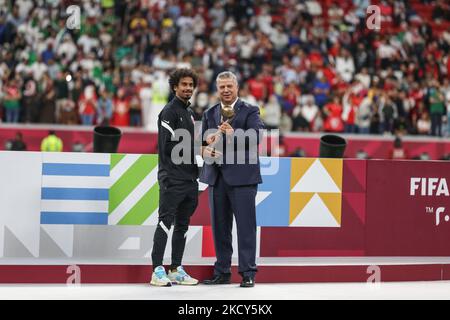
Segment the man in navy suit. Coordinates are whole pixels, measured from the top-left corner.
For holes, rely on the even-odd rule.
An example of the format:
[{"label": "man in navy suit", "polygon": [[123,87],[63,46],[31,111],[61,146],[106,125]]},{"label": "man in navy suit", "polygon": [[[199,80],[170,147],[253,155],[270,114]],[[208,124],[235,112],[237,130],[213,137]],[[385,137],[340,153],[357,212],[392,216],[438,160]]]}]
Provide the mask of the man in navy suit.
[{"label": "man in navy suit", "polygon": [[[256,261],[256,214],[255,199],[257,192],[257,185],[262,183],[259,164],[258,150],[259,132],[264,126],[259,114],[259,108],[243,101],[238,98],[238,82],[236,76],[231,72],[225,71],[218,75],[216,81],[220,102],[203,113],[202,126],[203,137],[207,137],[202,149],[202,154],[205,161],[200,177],[200,181],[209,185],[209,201],[213,234],[217,260],[214,266],[214,275],[212,279],[205,280],[203,284],[230,284],[231,272],[233,212],[236,222],[238,241],[239,272],[242,277],[241,287],[253,287],[255,275],[257,271]],[[232,118],[226,120],[221,110],[234,110]]]}]

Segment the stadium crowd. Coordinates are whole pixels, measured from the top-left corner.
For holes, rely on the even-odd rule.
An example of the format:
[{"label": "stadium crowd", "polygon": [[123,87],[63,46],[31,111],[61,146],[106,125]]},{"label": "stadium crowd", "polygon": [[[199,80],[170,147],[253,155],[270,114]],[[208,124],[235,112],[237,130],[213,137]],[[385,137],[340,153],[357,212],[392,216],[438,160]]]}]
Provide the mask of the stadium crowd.
[{"label": "stadium crowd", "polygon": [[[216,102],[214,77],[223,70],[231,70],[239,76],[241,99],[260,106],[262,118],[268,128],[279,128],[283,133],[300,131],[375,134],[416,134],[440,136],[450,135],[450,3],[445,0],[428,1],[412,0],[339,0],[237,0],[213,1],[143,0],[139,1],[119,0],[0,0],[0,123],[49,123],[95,125],[133,126],[156,130],[157,115],[170,97],[167,74],[175,68],[191,67],[199,73],[200,79],[192,104],[196,119],[200,119],[204,109]],[[381,13],[379,30],[366,22],[367,8],[376,3]],[[81,24],[67,28],[67,20],[73,18],[65,9],[74,4],[81,8]]]}]

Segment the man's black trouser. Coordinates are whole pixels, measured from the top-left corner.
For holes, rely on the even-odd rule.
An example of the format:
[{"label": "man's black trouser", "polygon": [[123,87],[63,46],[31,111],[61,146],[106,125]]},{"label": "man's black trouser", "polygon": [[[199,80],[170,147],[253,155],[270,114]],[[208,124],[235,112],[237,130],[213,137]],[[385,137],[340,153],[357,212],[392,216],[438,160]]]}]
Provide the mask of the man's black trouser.
[{"label": "man's black trouser", "polygon": [[222,174],[220,173],[214,186],[209,186],[209,198],[211,213],[213,234],[217,260],[214,266],[214,275],[231,275],[231,263],[233,250],[232,245],[232,238],[233,212],[236,220],[238,242],[238,255],[239,265],[238,270],[241,275],[254,278],[257,271],[256,260],[256,246],[257,232],[255,199],[257,192],[257,185],[235,186],[231,186],[227,184]]},{"label": "man's black trouser", "polygon": [[184,251],[186,239],[186,234],[188,230],[190,219],[196,208],[198,203],[198,185],[197,181],[189,181],[169,179],[167,178],[159,182],[160,189],[159,212],[159,221],[154,236],[152,255],[153,268],[162,265],[164,253],[170,228],[174,224],[174,229],[172,239],[172,260],[171,269],[174,269],[182,264],[182,259]]}]

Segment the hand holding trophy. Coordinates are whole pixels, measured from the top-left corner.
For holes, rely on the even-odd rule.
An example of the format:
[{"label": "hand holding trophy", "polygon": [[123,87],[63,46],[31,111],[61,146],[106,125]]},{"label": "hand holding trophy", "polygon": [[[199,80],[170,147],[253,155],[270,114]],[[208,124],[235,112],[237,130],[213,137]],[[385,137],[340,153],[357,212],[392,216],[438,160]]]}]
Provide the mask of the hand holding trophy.
[{"label": "hand holding trophy", "polygon": [[221,109],[221,120],[222,118],[221,124],[218,128],[217,132],[208,136],[206,140],[208,146],[204,150],[204,155],[216,158],[222,155],[222,153],[216,150],[214,147],[220,140],[221,135],[224,133],[227,135],[231,135],[235,132],[230,123],[233,119],[235,115],[234,107],[225,105]]}]

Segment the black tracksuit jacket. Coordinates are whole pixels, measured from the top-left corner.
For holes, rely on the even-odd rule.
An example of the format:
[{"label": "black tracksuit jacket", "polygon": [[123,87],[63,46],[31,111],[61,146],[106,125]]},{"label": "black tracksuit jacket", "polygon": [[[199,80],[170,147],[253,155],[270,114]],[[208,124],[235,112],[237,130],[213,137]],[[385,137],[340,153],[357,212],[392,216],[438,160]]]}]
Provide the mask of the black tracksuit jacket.
[{"label": "black tracksuit jacket", "polygon": [[[198,168],[195,159],[194,141],[195,136],[193,112],[189,107],[189,101],[187,104],[175,96],[162,110],[158,117],[158,145],[159,163],[158,178],[161,182],[168,178],[175,180],[196,181],[198,177]],[[172,160],[171,156],[173,148],[181,142],[184,145],[190,147],[190,154],[189,163],[175,164]],[[189,133],[190,141],[184,141],[175,130],[184,129]],[[176,155],[183,156],[183,152],[179,153],[177,151]],[[174,136],[177,141],[171,140]]]}]

